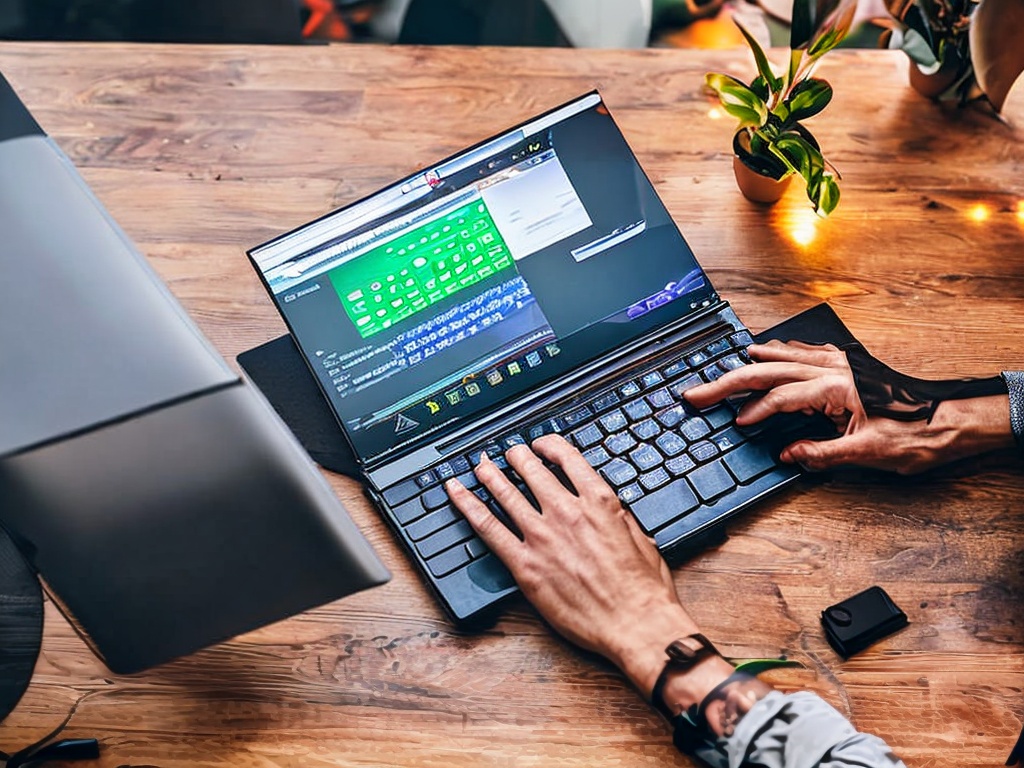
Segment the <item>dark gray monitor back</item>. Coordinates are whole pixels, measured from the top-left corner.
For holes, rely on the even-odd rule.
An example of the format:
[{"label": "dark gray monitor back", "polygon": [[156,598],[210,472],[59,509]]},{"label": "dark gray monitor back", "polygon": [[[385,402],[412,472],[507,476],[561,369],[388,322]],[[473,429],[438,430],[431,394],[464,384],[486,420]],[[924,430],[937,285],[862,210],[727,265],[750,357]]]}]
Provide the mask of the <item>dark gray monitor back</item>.
[{"label": "dark gray monitor back", "polygon": [[232,372],[98,202],[63,153],[45,136],[0,75],[0,395],[0,521],[113,671],[134,672],[389,579],[388,573],[301,447],[259,393]]}]

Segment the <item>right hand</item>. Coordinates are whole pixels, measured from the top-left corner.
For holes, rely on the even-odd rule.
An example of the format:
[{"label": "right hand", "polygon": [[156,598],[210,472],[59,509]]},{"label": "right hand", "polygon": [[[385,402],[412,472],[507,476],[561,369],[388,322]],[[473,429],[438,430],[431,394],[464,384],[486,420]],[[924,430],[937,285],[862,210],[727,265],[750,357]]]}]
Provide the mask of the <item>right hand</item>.
[{"label": "right hand", "polygon": [[930,421],[900,421],[866,414],[846,354],[833,345],[812,345],[795,341],[786,342],[772,341],[762,345],[752,345],[747,349],[754,363],[730,372],[715,381],[689,389],[684,396],[696,408],[706,408],[730,396],[748,392],[765,393],[746,402],[735,419],[739,426],[753,425],[776,413],[822,413],[834,422],[841,436],[831,440],[799,440],[784,448],[780,455],[782,461],[800,464],[810,470],[823,470],[845,465],[894,471],[900,474],[917,473],[960,458],[1013,445],[1007,396],[943,401]]}]

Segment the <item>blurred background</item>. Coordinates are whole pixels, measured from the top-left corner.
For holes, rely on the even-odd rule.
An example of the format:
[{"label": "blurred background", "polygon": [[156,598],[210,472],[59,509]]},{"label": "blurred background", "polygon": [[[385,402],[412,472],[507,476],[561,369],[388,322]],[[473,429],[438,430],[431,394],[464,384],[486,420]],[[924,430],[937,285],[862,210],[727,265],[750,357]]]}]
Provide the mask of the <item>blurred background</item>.
[{"label": "blurred background", "polygon": [[[287,44],[330,41],[423,44],[555,46],[637,48],[647,46],[717,48],[742,46],[743,40],[731,19],[736,16],[765,44],[787,45],[791,0],[517,0],[0,0],[0,39]],[[844,45],[876,47],[879,31],[869,20],[886,14],[882,0],[860,0],[857,30]]]}]

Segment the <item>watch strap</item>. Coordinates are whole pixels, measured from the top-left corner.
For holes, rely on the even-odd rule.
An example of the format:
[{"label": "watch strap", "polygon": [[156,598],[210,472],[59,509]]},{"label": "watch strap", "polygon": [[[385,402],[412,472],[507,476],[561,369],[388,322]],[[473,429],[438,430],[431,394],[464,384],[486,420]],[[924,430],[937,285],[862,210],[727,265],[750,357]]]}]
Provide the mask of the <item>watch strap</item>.
[{"label": "watch strap", "polygon": [[1001,376],[1006,385],[1009,397],[1010,420],[1012,433],[1018,446],[1024,449],[1024,371],[1002,371]]},{"label": "watch strap", "polygon": [[716,647],[703,635],[698,632],[672,641],[665,649],[667,658],[665,665],[656,681],[651,694],[651,704],[671,722],[675,720],[676,715],[664,700],[663,695],[664,688],[671,673],[691,668],[704,658],[714,655],[721,656]]}]

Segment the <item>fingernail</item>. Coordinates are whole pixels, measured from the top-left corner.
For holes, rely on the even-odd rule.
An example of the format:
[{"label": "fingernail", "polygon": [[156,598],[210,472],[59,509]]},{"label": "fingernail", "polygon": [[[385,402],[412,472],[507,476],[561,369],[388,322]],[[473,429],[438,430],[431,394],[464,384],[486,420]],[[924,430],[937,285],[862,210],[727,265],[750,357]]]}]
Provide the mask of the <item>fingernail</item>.
[{"label": "fingernail", "polygon": [[486,451],[482,451],[480,455],[479,464],[483,464],[486,462],[490,462],[490,458]]}]

